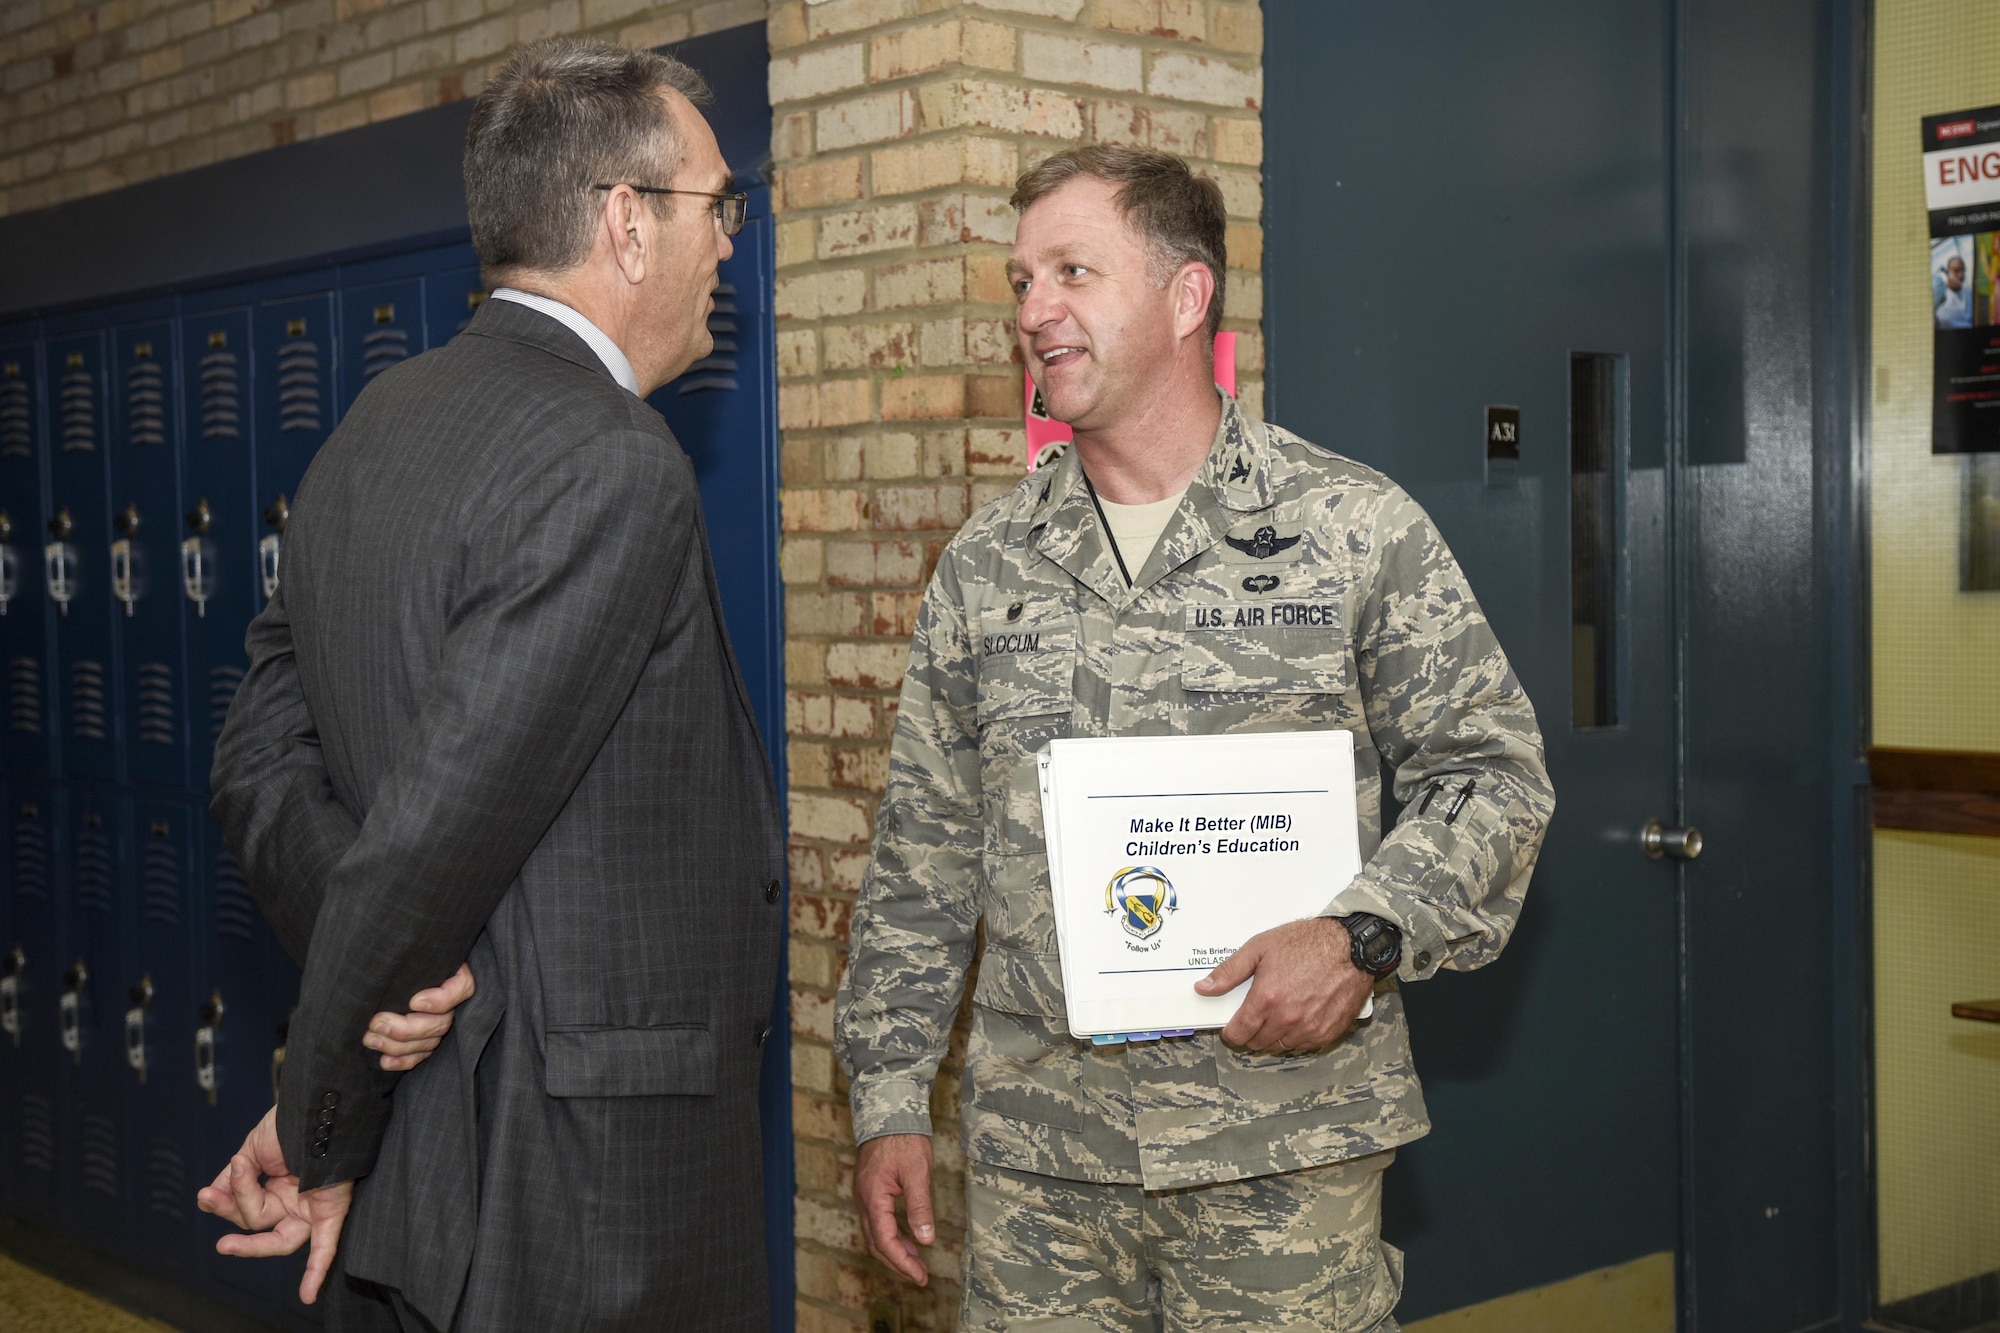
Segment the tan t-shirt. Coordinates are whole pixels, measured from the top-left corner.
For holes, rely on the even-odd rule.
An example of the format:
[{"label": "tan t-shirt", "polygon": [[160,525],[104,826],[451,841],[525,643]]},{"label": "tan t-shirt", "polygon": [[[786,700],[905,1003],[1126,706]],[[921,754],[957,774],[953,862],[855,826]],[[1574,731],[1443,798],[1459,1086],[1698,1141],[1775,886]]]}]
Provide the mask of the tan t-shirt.
[{"label": "tan t-shirt", "polygon": [[1099,497],[1103,512],[1127,571],[1135,580],[1148,559],[1185,494],[1184,490],[1156,502],[1134,505],[1117,504]]}]

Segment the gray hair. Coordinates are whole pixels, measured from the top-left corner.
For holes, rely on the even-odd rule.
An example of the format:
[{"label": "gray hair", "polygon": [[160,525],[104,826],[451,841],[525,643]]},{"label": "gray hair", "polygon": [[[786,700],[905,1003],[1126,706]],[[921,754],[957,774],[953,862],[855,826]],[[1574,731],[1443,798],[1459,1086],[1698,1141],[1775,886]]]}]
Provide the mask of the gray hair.
[{"label": "gray hair", "polygon": [[[664,112],[660,97],[669,89],[702,106],[712,98],[700,74],[668,55],[559,36],[519,47],[478,97],[468,130],[463,167],[471,234],[489,284],[494,275],[518,268],[556,273],[574,267],[587,255],[602,199],[594,184],[621,183],[669,186],[682,164],[685,149]],[[656,206],[672,197],[654,195]]]}]

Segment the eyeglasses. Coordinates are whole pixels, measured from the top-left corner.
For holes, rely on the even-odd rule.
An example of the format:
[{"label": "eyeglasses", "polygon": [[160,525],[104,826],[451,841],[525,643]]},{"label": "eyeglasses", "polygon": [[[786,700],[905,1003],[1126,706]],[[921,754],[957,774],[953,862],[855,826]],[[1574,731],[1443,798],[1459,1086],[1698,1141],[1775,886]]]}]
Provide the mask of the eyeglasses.
[{"label": "eyeglasses", "polygon": [[[726,236],[734,237],[740,233],[747,220],[747,192],[722,193],[636,185],[627,185],[637,193],[665,195],[682,194],[711,198],[713,215]],[[597,184],[592,187],[597,190],[610,190],[618,187],[613,184]]]}]

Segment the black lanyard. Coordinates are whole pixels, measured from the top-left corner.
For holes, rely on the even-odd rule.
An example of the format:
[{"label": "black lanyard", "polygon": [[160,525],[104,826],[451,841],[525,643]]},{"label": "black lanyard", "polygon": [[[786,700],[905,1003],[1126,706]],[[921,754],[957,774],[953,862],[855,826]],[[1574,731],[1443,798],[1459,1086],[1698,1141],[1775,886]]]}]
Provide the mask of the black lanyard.
[{"label": "black lanyard", "polygon": [[1086,470],[1082,475],[1094,509],[1098,517],[1105,536],[1128,589],[1133,586],[1133,581],[1096,491]]}]

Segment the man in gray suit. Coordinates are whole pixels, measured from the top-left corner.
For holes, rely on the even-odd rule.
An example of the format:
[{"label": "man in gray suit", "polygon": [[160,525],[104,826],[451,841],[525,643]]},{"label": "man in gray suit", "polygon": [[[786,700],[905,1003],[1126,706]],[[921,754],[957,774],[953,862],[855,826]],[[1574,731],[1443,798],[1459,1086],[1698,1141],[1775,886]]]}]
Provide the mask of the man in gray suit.
[{"label": "man in gray suit", "polygon": [[[214,807],[268,917],[305,972],[278,1103],[201,1203],[259,1234],[224,1239],[225,1253],[288,1253],[311,1241],[304,1300],[325,1286],[333,1329],[760,1329],[767,1326],[756,1092],[781,935],[783,846],[777,794],[724,629],[691,465],[644,396],[709,352],[712,293],[745,207],[700,113],[701,79],[671,58],[561,39],[520,50],[480,96],[467,137],[466,184],[474,239],[493,293],[459,338],[376,379],[314,461],[291,516],[282,587],[249,635],[252,664],[217,750]],[[374,1018],[464,962],[479,982],[434,1056],[399,1077],[362,1044]]]}]

